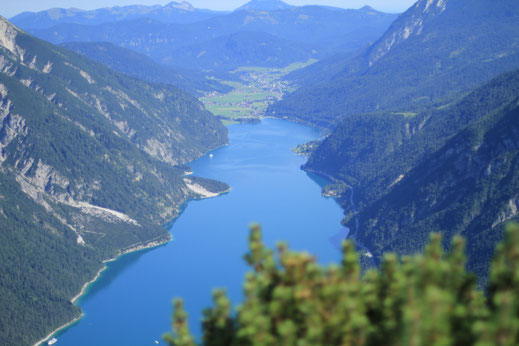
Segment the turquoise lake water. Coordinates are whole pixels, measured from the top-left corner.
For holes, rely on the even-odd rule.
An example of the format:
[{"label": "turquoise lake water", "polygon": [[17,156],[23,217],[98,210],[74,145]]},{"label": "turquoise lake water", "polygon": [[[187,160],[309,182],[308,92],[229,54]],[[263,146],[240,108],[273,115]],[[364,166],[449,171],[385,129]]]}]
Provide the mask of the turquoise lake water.
[{"label": "turquoise lake water", "polygon": [[246,252],[250,223],[255,222],[262,224],[265,243],[272,247],[280,240],[286,240],[292,249],[303,250],[316,254],[320,263],[340,262],[339,242],[348,232],[340,224],[343,214],[335,200],[321,197],[321,188],[328,181],[299,169],[306,159],[295,154],[290,150],[302,143],[319,138],[321,134],[315,129],[278,119],[265,119],[259,124],[229,126],[230,145],[212,151],[213,159],[207,155],[190,164],[196,175],[227,182],[233,190],[229,193],[215,198],[191,201],[171,229],[174,241],[160,247],[126,255],[108,264],[108,268],[78,302],[85,314],[79,322],[56,335],[58,341],[57,346],[106,345],[156,345],[155,340],[164,345],[161,337],[163,333],[170,331],[171,301],[173,297],[184,297],[186,309],[190,315],[190,327],[194,334],[200,336],[200,322],[203,308],[211,306],[211,292],[213,288],[224,287],[235,304],[242,298],[242,281],[248,269],[242,258]]}]

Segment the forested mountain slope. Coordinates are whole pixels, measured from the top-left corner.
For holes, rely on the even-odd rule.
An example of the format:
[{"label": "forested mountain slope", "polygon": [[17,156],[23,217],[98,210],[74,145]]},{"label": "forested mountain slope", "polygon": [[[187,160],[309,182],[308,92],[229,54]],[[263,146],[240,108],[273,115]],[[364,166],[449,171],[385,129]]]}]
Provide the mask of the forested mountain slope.
[{"label": "forested mountain slope", "polygon": [[355,236],[380,258],[383,251],[393,251],[403,254],[410,254],[419,250],[425,245],[429,233],[433,230],[442,231],[446,239],[450,240],[454,234],[461,234],[467,238],[467,246],[469,257],[469,268],[483,277],[486,277],[494,246],[502,238],[503,222],[516,218],[518,214],[519,182],[519,96],[497,113],[492,113],[471,125],[453,138],[439,150],[415,167],[386,195],[365,208],[359,215],[359,229]]},{"label": "forested mountain slope", "polygon": [[[192,64],[208,69],[214,68],[214,61],[222,65],[231,52],[240,57],[239,45],[227,44],[221,57],[210,53],[211,59],[204,57],[207,53],[216,52],[213,48],[227,37],[245,32],[263,33],[264,35],[249,36],[250,46],[257,48],[238,62],[243,66],[250,66],[249,57],[254,53],[260,56],[265,56],[265,51],[272,53],[266,58],[275,59],[280,42],[290,42],[291,49],[297,46],[296,51],[304,51],[306,55],[294,54],[290,62],[325,56],[338,50],[356,50],[374,41],[389,27],[397,15],[378,12],[370,8],[365,8],[358,10],[349,10],[317,6],[303,6],[280,10],[265,11],[261,10],[242,10],[194,23],[180,25],[160,22],[155,20],[142,18],[118,22],[112,22],[96,25],[85,25],[64,23],[45,29],[32,29],[27,25],[27,30],[36,36],[54,43],[82,41],[108,42],[137,51],[150,57],[159,62],[189,68]],[[185,60],[184,49],[191,50],[190,55],[194,58]],[[284,67],[286,60],[279,60],[279,67]],[[276,40],[266,38],[275,35]]]},{"label": "forested mountain slope", "polygon": [[213,79],[209,79],[204,73],[193,69],[185,69],[159,64],[147,56],[126,48],[121,47],[107,42],[71,42],[60,45],[81,54],[91,59],[105,64],[115,70],[133,77],[151,82],[169,84],[177,87],[194,95],[199,95],[209,91],[227,92],[231,90],[230,87],[220,83]]},{"label": "forested mountain slope", "polygon": [[78,310],[69,301],[101,266],[103,261],[129,249],[163,242],[169,239],[169,234],[159,226],[177,215],[181,204],[188,198],[200,196],[189,187],[198,183],[213,191],[222,191],[229,188],[224,184],[183,175],[187,168],[180,165],[227,142],[227,131],[196,99],[173,87],[149,84],[117,73],[70,51],[33,38],[0,17],[0,220],[0,255],[2,259],[0,289],[0,345],[29,344],[78,315]]},{"label": "forested mountain slope", "polygon": [[459,94],[519,65],[519,2],[504,0],[419,0],[395,21],[383,36],[357,57],[325,61],[295,75],[296,82],[304,86],[271,107],[269,113],[325,127],[333,127],[336,118],[350,115],[385,110],[400,112],[411,112],[453,95]]},{"label": "forested mountain slope", "polygon": [[383,113],[346,117],[328,138],[318,147],[304,167],[308,170],[322,172],[354,187],[357,216],[352,213],[349,196],[342,196],[341,203],[347,211],[346,223],[355,231],[355,237],[368,247],[378,259],[386,250],[408,254],[421,250],[431,230],[445,232],[447,240],[461,231],[468,240],[469,264],[482,278],[486,275],[492,249],[501,236],[502,223],[516,215],[515,200],[519,194],[519,179],[516,175],[517,135],[519,131],[518,115],[519,85],[519,69],[499,76],[454,103],[431,109],[414,116]]},{"label": "forested mountain slope", "polygon": [[428,109],[418,114],[397,114],[385,112],[352,116],[341,120],[334,130],[315,151],[305,165],[306,169],[320,171],[353,185],[357,185],[357,200],[364,204],[383,194],[397,180],[433,152],[440,149],[450,139],[469,124],[492,112],[496,112],[519,96],[519,71],[515,70],[501,75],[452,103]]}]

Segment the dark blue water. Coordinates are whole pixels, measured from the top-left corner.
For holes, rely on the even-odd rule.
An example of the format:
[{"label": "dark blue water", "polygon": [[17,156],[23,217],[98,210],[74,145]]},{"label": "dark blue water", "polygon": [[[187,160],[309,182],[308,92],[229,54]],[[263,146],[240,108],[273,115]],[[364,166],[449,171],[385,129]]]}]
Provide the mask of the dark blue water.
[{"label": "dark blue water", "polygon": [[156,340],[162,344],[161,335],[170,330],[171,302],[172,297],[183,297],[190,316],[190,327],[195,334],[200,335],[201,310],[211,305],[211,290],[216,287],[226,287],[232,300],[239,303],[242,293],[242,281],[247,269],[242,257],[246,250],[250,222],[261,222],[266,243],[273,247],[278,240],[286,240],[292,249],[303,250],[316,254],[321,263],[339,262],[340,258],[338,244],[346,232],[340,225],[342,211],[333,199],[321,197],[321,185],[329,183],[321,178],[309,175],[299,169],[306,159],[296,155],[290,150],[297,145],[320,137],[315,129],[277,119],[266,119],[261,124],[229,126],[230,145],[212,152],[214,157],[205,156],[191,164],[196,175],[217,179],[228,183],[232,189],[230,193],[214,198],[190,202],[185,210],[171,228],[174,241],[157,248],[126,255],[108,264],[108,268],[79,301],[85,315],[78,323],[57,335],[59,345],[155,345]]}]

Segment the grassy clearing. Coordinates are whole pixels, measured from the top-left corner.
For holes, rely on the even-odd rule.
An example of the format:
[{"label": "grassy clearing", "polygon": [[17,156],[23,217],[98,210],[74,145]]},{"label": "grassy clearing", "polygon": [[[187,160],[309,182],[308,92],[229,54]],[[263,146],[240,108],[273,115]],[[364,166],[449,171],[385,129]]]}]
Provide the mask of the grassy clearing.
[{"label": "grassy clearing", "polygon": [[206,108],[214,114],[223,118],[224,124],[235,123],[239,120],[262,117],[269,105],[277,100],[281,99],[284,93],[292,91],[296,89],[283,79],[287,74],[298,69],[303,68],[317,61],[312,59],[306,62],[301,62],[292,64],[283,68],[244,67],[239,68],[232,72],[239,77],[240,81],[223,81],[221,82],[234,88],[231,92],[225,94],[214,92],[206,95],[200,100],[205,104]]}]

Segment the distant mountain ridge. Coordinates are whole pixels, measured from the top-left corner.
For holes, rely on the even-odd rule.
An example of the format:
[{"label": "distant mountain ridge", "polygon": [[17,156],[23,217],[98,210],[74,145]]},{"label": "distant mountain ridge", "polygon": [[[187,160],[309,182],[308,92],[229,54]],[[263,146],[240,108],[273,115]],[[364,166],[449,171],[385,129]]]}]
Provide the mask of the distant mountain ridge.
[{"label": "distant mountain ridge", "polygon": [[392,110],[396,112],[411,112],[433,103],[453,93],[461,93],[519,65],[519,1],[463,0],[420,0],[398,18],[382,37],[356,57],[318,63],[304,71],[298,71],[294,80],[304,87],[270,107],[270,114],[277,114],[326,127],[333,127],[337,118],[354,114],[384,110]]},{"label": "distant mountain ridge", "polygon": [[112,22],[142,18],[148,18],[167,23],[190,23],[204,20],[209,18],[227,13],[222,11],[214,11],[194,8],[188,1],[178,2],[173,1],[163,6],[157,5],[151,6],[137,5],[108,7],[94,10],[82,10],[74,8],[65,9],[63,8],[55,8],[44,11],[36,12],[23,12],[9,19],[12,23],[22,28],[41,29],[64,23],[69,23],[95,25],[107,22]]},{"label": "distant mountain ridge", "polygon": [[253,0],[236,9],[235,11],[252,10],[264,10],[268,11],[281,10],[289,9],[293,7],[293,6],[286,3],[280,0]]},{"label": "distant mountain ridge", "polygon": [[[217,16],[197,23],[179,24],[169,24],[146,18],[92,25],[73,24],[63,23],[47,29],[31,29],[29,22],[25,28],[32,34],[55,44],[80,41],[89,42],[108,42],[131,49],[148,56],[159,62],[188,68],[192,61],[184,61],[182,49],[186,47],[191,50],[195,47],[199,47],[198,51],[191,51],[191,55],[195,57],[195,64],[203,68],[210,69],[214,67],[213,62],[202,64],[197,60],[198,56],[203,57],[205,43],[209,47],[217,45],[224,38],[242,32],[253,32],[276,36],[278,40],[291,41],[291,47],[299,46],[296,51],[306,49],[306,55],[303,60],[313,57],[321,57],[338,49],[350,51],[358,49],[373,41],[383,33],[397,16],[393,14],[387,14],[370,10],[349,10],[316,6],[302,6],[284,10],[268,11],[235,11],[227,15]],[[219,66],[226,66],[226,56],[212,56]],[[276,43],[272,40],[274,46],[265,48],[274,52]],[[247,60],[235,62],[247,67]],[[257,44],[264,39],[256,35],[260,39],[251,45]],[[258,56],[262,55],[261,50],[255,50]],[[285,63],[287,59],[279,59],[279,61]]]},{"label": "distant mountain ridge", "polygon": [[172,62],[184,66],[192,65],[192,68],[222,70],[232,70],[244,66],[273,67],[286,66],[294,62],[301,61],[306,61],[314,57],[315,55],[311,46],[302,44],[277,37],[268,33],[247,31],[243,31],[216,38],[206,42],[189,46],[185,46],[173,51],[174,60]]}]

